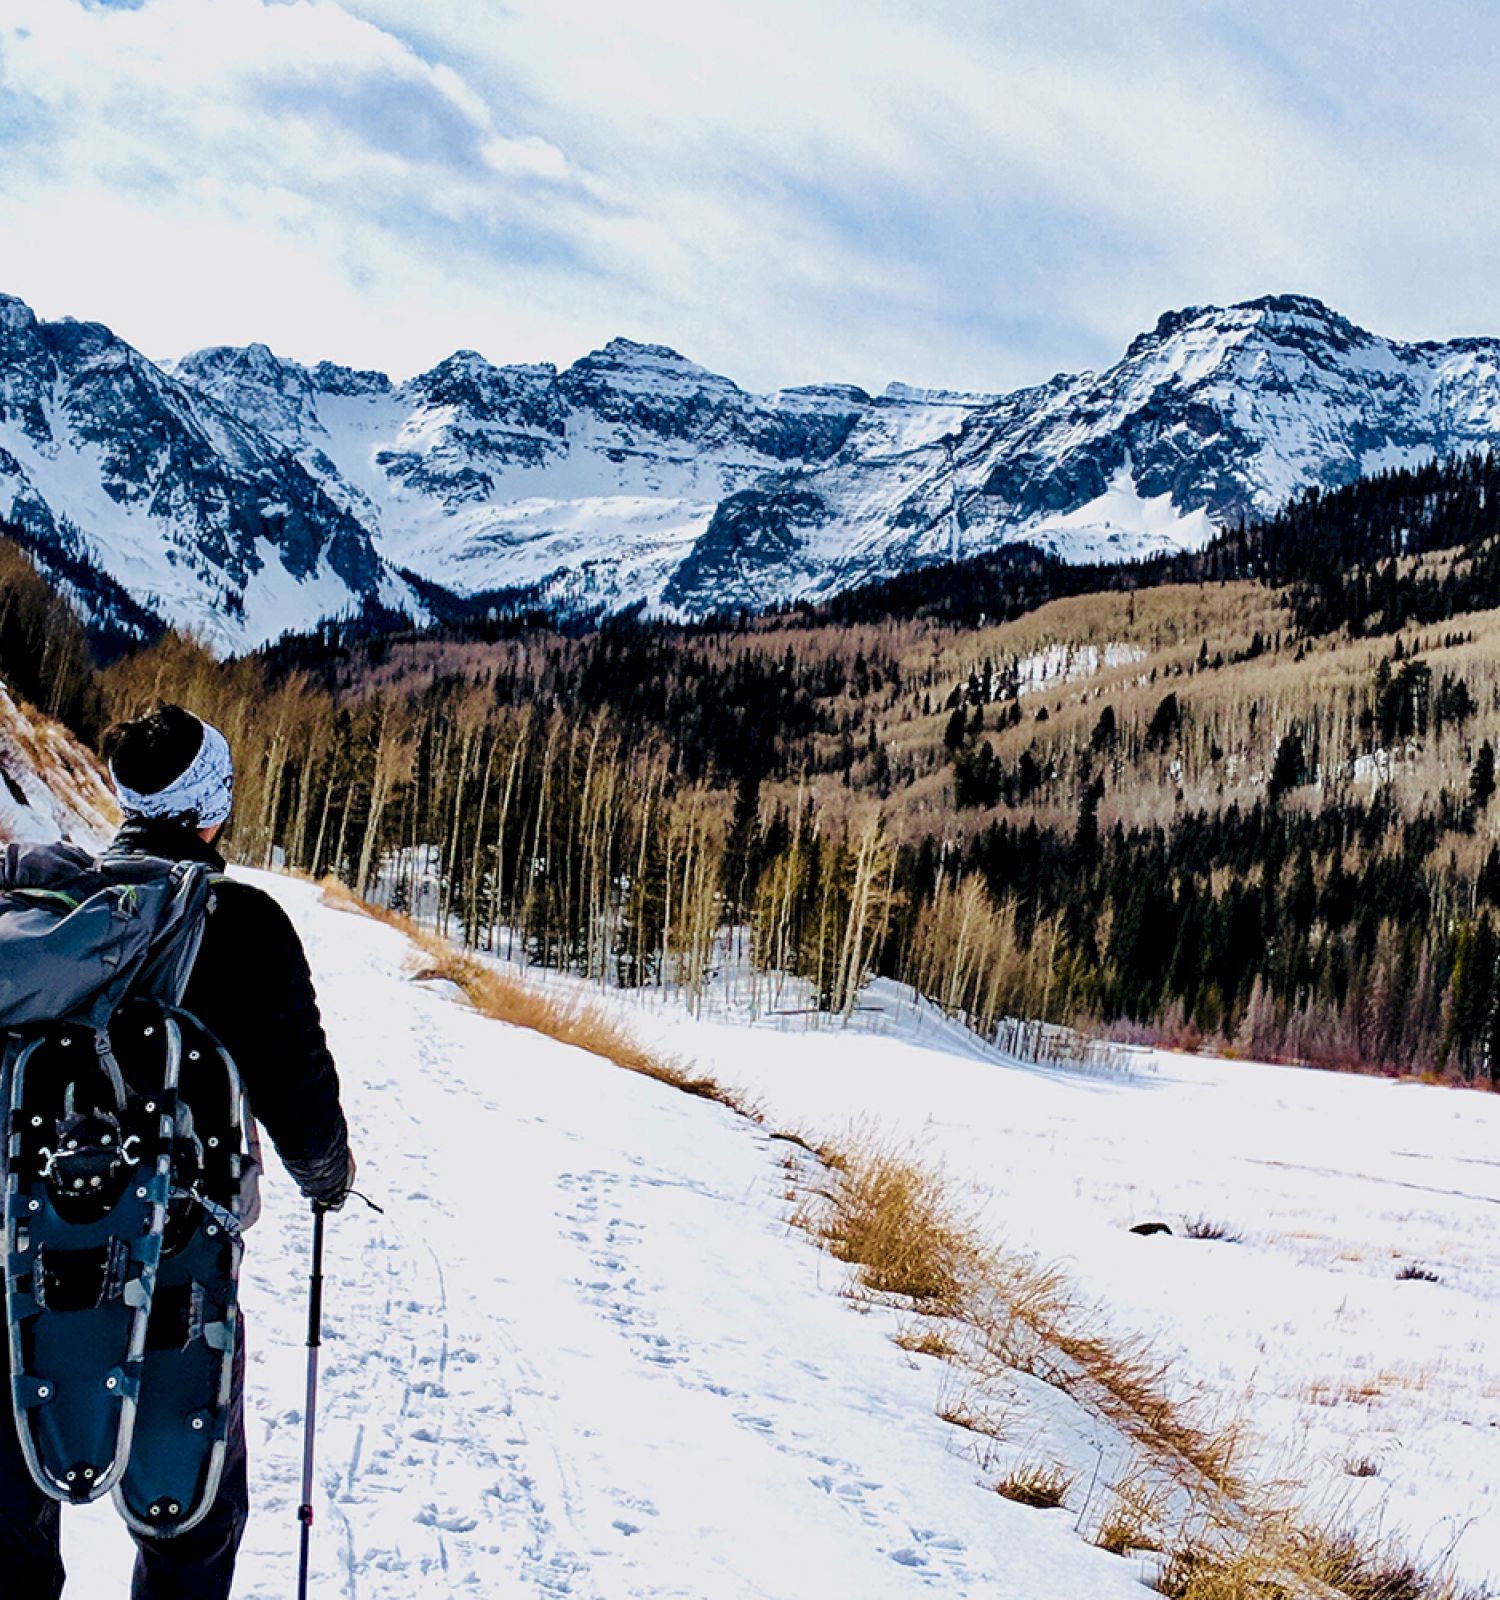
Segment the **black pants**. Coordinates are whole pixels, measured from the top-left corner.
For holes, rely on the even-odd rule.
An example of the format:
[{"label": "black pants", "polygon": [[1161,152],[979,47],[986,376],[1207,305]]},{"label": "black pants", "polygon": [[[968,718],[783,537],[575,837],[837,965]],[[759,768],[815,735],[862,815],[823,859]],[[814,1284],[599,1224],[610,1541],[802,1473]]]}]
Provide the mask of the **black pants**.
[{"label": "black pants", "polygon": [[[234,1363],[228,1448],[218,1495],[209,1512],[198,1525],[176,1539],[158,1540],[136,1535],[137,1550],[130,1600],[228,1600],[237,1552],[248,1514],[247,1460],[243,1416],[244,1347],[242,1318]],[[0,1333],[0,1592],[9,1600],[59,1600],[65,1576],[59,1547],[61,1506],[35,1485],[25,1464],[11,1409],[7,1342]]]}]

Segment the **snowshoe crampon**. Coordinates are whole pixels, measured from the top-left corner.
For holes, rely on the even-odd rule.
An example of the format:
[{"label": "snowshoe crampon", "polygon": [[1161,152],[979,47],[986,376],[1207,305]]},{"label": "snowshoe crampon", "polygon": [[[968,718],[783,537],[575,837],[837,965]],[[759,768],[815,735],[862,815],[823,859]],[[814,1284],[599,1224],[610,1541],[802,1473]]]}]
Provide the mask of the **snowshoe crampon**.
[{"label": "snowshoe crampon", "polygon": [[180,1029],[155,1005],[133,1004],[121,1008],[108,1032],[57,1024],[16,1047],[11,1071],[6,1194],[7,1299],[13,1398],[21,1444],[34,1480],[52,1496],[75,1502],[91,1501],[111,1489],[126,1468],[146,1355],[148,1323],[169,1201],[181,1047]]},{"label": "snowshoe crampon", "polygon": [[235,1349],[238,1337],[237,1278],[241,1249],[241,1189],[245,1176],[243,1105],[238,1076],[229,1058],[206,1031],[183,1012],[169,1014],[179,1031],[182,1057],[180,1107],[172,1165],[173,1183],[148,1332],[128,1465],[114,1492],[117,1507],[133,1530],[166,1538],[187,1531],[206,1513],[216,1496],[226,1453]]}]

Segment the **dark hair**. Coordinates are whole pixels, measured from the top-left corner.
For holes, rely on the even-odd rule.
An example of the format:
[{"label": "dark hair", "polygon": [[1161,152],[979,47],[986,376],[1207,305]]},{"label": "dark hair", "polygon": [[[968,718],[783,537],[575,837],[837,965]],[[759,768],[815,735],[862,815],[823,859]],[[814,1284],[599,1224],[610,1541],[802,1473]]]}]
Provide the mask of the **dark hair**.
[{"label": "dark hair", "polygon": [[168,787],[187,770],[197,755],[204,738],[203,725],[198,718],[176,704],[159,703],[141,717],[113,724],[103,735],[100,748],[120,783],[141,794],[155,794]]}]

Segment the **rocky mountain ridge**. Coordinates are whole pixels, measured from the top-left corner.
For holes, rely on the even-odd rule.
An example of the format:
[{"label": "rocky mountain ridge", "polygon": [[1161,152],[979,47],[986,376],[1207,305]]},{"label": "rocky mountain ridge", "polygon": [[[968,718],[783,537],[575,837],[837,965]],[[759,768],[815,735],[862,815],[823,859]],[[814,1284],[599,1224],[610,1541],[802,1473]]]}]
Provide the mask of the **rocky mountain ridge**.
[{"label": "rocky mountain ridge", "polygon": [[219,649],[237,649],[368,603],[420,615],[427,584],[465,596],[517,590],[561,610],[646,606],[685,616],[827,595],[917,566],[1025,540],[1072,559],[1121,559],[1205,543],[1216,526],[1271,511],[1295,492],[1494,443],[1500,435],[1500,342],[1488,338],[1405,344],[1370,333],[1310,297],[1286,295],[1167,313],[1105,372],[1065,375],[1003,396],[890,387],[878,395],[835,383],[754,395],[664,346],[617,339],[571,365],[497,365],[466,349],[407,381],[324,362],[305,367],[258,345],[209,348],[157,367],[96,323],[40,323],[21,302],[0,296],[0,516],[20,525],[39,559],[97,621],[138,633],[155,618],[200,630]]}]

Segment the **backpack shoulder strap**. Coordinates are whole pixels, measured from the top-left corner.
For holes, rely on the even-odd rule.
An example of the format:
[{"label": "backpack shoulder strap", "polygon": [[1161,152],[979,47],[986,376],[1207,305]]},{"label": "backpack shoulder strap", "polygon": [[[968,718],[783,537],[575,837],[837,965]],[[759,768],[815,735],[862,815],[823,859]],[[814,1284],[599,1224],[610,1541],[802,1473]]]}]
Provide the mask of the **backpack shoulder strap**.
[{"label": "backpack shoulder strap", "polygon": [[169,876],[170,891],[153,936],[150,955],[132,987],[132,993],[148,995],[175,1007],[180,1004],[201,945],[207,916],[212,905],[214,873],[205,863],[186,862],[175,865]]}]

